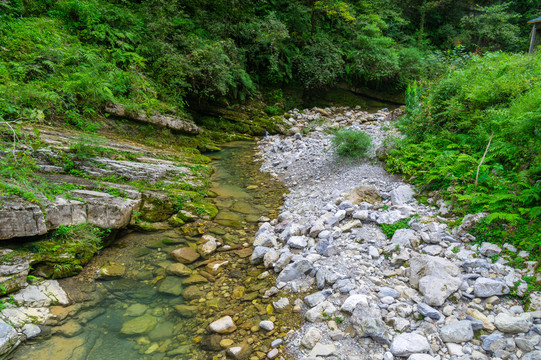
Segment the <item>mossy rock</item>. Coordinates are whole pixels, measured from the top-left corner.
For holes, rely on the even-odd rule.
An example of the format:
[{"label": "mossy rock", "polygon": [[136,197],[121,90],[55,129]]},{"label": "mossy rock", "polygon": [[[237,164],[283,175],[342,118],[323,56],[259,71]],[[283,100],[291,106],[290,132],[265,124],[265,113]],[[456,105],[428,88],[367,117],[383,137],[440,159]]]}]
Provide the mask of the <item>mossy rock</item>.
[{"label": "mossy rock", "polygon": [[215,218],[218,213],[218,210],[215,205],[214,205],[210,203],[201,201],[202,202],[196,202],[187,204],[186,209],[195,213],[199,215],[204,218],[212,219]]}]

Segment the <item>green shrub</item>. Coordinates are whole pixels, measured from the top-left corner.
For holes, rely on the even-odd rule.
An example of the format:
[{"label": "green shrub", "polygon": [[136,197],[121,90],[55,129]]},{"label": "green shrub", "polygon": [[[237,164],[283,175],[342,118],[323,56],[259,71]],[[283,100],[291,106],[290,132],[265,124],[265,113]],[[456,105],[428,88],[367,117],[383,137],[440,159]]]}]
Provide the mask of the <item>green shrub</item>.
[{"label": "green shrub", "polygon": [[332,140],[332,145],[336,152],[340,157],[353,158],[362,158],[366,156],[367,152],[371,145],[371,140],[369,136],[362,131],[352,130],[348,130],[344,130],[337,133]]},{"label": "green shrub", "polygon": [[402,229],[409,229],[410,227],[408,223],[410,219],[410,218],[402,220],[392,224],[382,224],[380,225],[381,229],[387,237],[388,238],[392,238],[392,237],[397,230]]}]

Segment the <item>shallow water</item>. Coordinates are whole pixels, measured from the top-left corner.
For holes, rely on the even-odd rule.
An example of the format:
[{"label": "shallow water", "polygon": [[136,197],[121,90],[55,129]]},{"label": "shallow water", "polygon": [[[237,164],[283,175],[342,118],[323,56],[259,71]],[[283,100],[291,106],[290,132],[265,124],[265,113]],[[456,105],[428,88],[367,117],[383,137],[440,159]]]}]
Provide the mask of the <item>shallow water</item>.
[{"label": "shallow water", "polygon": [[[225,339],[230,340],[235,344],[243,344],[253,355],[262,358],[269,349],[269,343],[300,323],[300,315],[289,312],[275,314],[269,300],[262,297],[263,292],[274,284],[273,275],[260,279],[265,268],[252,266],[249,261],[249,251],[243,245],[252,241],[258,226],[257,221],[261,216],[276,217],[286,188],[259,171],[259,165],[253,162],[254,142],[229,143],[220,153],[212,154],[216,171],[212,179],[214,193],[218,195],[214,200],[220,212],[214,221],[203,221],[157,233],[130,233],[122,237],[112,246],[102,251],[78,276],[62,281],[63,285],[77,302],[68,308],[54,308],[59,320],[50,327],[52,337],[26,342],[10,358],[20,360],[53,360],[149,359],[156,360],[225,358],[225,349],[218,344]],[[202,282],[190,286],[182,283],[186,279],[165,273],[166,267],[174,262],[169,255],[170,251],[181,246],[196,247],[201,234],[212,234],[223,244],[231,246],[231,250],[218,252],[210,258],[227,262],[216,275],[212,273],[201,260],[188,266],[196,273],[203,276],[195,280]],[[111,260],[125,265],[127,270],[124,278],[105,281],[93,281],[95,271],[105,263]],[[209,333],[208,323],[226,315],[232,316],[238,328],[234,333],[223,336]],[[268,334],[256,328],[260,320],[274,320],[277,328]],[[193,316],[182,317],[177,305],[192,304]],[[137,318],[139,322],[130,328],[136,333],[129,336],[120,332],[124,325]],[[185,301],[187,287],[194,298],[191,302]]]}]

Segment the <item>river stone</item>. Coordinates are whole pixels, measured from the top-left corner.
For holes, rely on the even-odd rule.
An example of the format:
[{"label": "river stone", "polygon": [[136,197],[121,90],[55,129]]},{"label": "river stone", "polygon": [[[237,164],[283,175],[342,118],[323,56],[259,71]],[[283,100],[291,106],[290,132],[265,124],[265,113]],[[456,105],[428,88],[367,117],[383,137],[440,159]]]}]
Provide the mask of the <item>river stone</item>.
[{"label": "river stone", "polygon": [[148,315],[144,315],[139,317],[138,317],[128,321],[123,324],[121,329],[121,333],[127,335],[138,335],[145,334],[151,331],[155,327],[157,323],[157,319],[155,317]]},{"label": "river stone", "polygon": [[182,317],[189,318],[194,317],[197,311],[197,306],[185,305],[181,304],[183,305],[175,305],[174,308],[177,313]]},{"label": "river stone", "polygon": [[166,273],[172,275],[184,277],[192,274],[192,270],[185,265],[181,263],[173,263],[169,265],[168,265],[166,269]]},{"label": "river stone", "polygon": [[403,334],[396,335],[391,344],[390,350],[393,355],[398,356],[408,356],[412,354],[419,353],[423,353],[430,352],[431,348],[426,338],[423,336],[416,333],[403,333]]},{"label": "river stone", "polygon": [[182,281],[182,285],[187,286],[197,284],[204,283],[208,282],[208,279],[198,274],[193,274],[186,278]]},{"label": "river stone", "polygon": [[395,189],[390,192],[391,200],[392,204],[395,205],[403,205],[412,201],[413,199],[414,192],[410,185],[402,185]]},{"label": "river stone", "polygon": [[188,301],[198,299],[204,297],[206,293],[204,291],[200,290],[199,289],[197,285],[191,285],[193,286],[186,287],[182,292],[182,296],[184,299]]},{"label": "river stone", "polygon": [[413,287],[417,287],[424,296],[424,302],[431,306],[441,306],[451,294],[458,290],[462,282],[460,276],[460,269],[452,262],[442,258],[425,255],[418,255],[410,258],[410,283]]},{"label": "river stone", "polygon": [[310,327],[301,340],[301,345],[310,350],[320,341],[322,337],[322,333],[321,332],[318,328],[314,327]]},{"label": "river stone", "polygon": [[498,245],[486,242],[483,242],[480,247],[479,252],[483,255],[487,257],[492,257],[501,253],[503,251],[502,250]]},{"label": "river stone", "polygon": [[481,278],[477,278],[473,286],[475,296],[484,298],[494,296],[499,296],[504,295],[509,293],[509,289],[505,282],[496,280],[495,279],[487,278],[479,277]]},{"label": "river stone", "polygon": [[10,325],[0,319],[0,355],[4,354],[8,352],[17,344],[18,340],[18,335],[15,329]]},{"label": "river stone", "polygon": [[206,242],[204,243],[199,245],[197,249],[199,253],[203,258],[207,258],[215,252],[217,248],[217,243],[216,239],[212,236],[208,235],[203,235],[202,239]]},{"label": "river stone", "polygon": [[460,343],[468,341],[472,339],[474,335],[472,327],[471,322],[466,320],[462,320],[443,327],[440,330],[440,335],[442,340],[447,343],[449,342],[454,343]]},{"label": "river stone", "polygon": [[263,258],[263,264],[265,268],[269,268],[272,266],[274,266],[275,262],[279,259],[280,255],[279,251],[275,249],[271,249],[267,252],[266,252]]},{"label": "river stone", "polygon": [[329,344],[327,344],[317,343],[311,351],[310,354],[311,357],[324,356],[324,357],[329,356],[335,353],[336,349],[335,345],[333,343]]},{"label": "river stone", "polygon": [[213,322],[209,325],[211,330],[216,333],[223,334],[228,334],[234,332],[237,328],[233,321],[233,319],[229,316],[225,316]]},{"label": "river stone", "polygon": [[304,260],[297,261],[289,264],[283,269],[279,275],[276,280],[276,284],[283,282],[288,282],[297,279],[299,279],[313,270],[313,266],[311,262],[307,260],[303,259]]},{"label": "river stone", "polygon": [[359,337],[370,337],[375,341],[379,343],[385,344],[389,344],[389,336],[385,325],[382,320],[375,318],[366,318],[361,320],[359,325],[355,327],[356,332]]},{"label": "river stone", "polygon": [[495,327],[492,321],[485,315],[481,312],[479,310],[475,309],[467,308],[466,313],[474,319],[481,321],[483,325],[484,329],[485,329],[491,332],[495,330]]},{"label": "river stone", "polygon": [[192,263],[198,259],[199,259],[200,255],[199,253],[189,247],[184,247],[173,250],[170,255],[177,261],[184,264],[188,264]]},{"label": "river stone", "polygon": [[267,358],[270,360],[272,360],[278,357],[279,353],[279,350],[275,348],[275,349],[270,350],[267,354]]},{"label": "river stone", "polygon": [[396,246],[405,247],[411,248],[411,244],[410,239],[414,238],[415,236],[415,231],[410,229],[399,229],[397,230],[396,230],[391,240],[392,245]]},{"label": "river stone", "polygon": [[160,284],[158,288],[158,292],[165,293],[177,296],[182,294],[182,284],[180,280],[176,277],[168,276],[163,279]]},{"label": "river stone", "polygon": [[416,306],[418,306],[418,312],[422,315],[433,319],[437,321],[438,320],[440,319],[441,315],[437,310],[424,303],[420,303]]},{"label": "river stone", "polygon": [[283,297],[278,300],[272,303],[275,310],[279,312],[284,310],[290,303],[288,298]]},{"label": "river stone", "polygon": [[332,293],[328,290],[324,290],[326,291],[320,291],[313,294],[309,295],[304,298],[304,302],[311,308],[315,307],[317,305],[322,302],[326,300],[326,298]]},{"label": "river stone", "polygon": [[174,332],[174,325],[172,322],[168,321],[162,321],[157,324],[157,325],[153,330],[149,332],[148,336],[151,341],[157,341],[164,340],[171,337],[171,336]]},{"label": "river stone", "polygon": [[287,244],[290,248],[299,249],[304,249],[307,245],[307,239],[303,236],[291,236],[287,242]]},{"label": "river stone", "polygon": [[149,306],[142,304],[137,303],[132,305],[127,308],[125,313],[124,316],[128,316],[135,317],[141,316],[145,313]]},{"label": "river stone", "polygon": [[305,315],[305,319],[310,322],[319,322],[324,320],[325,315],[330,316],[336,312],[337,310],[333,304],[328,301],[324,301],[306,312]]},{"label": "river stone", "polygon": [[[22,331],[24,335],[25,335],[27,339],[31,339],[36,337],[40,335],[41,331],[40,327],[34,324],[27,324],[23,326]],[[0,339],[2,338],[1,329],[0,331]],[[0,351],[0,356],[1,354],[1,350]],[[1,339],[0,342],[1,343]],[[1,349],[1,345],[0,346]]]},{"label": "river stone", "polygon": [[345,312],[352,313],[359,304],[364,307],[368,307],[368,300],[366,295],[360,294],[356,294],[349,296],[344,302],[340,310]]},{"label": "river stone", "polygon": [[524,333],[528,332],[531,326],[531,317],[529,313],[524,313],[516,316],[512,316],[505,313],[499,313],[495,318],[494,324],[499,330],[505,333]]},{"label": "river stone", "polygon": [[268,332],[274,330],[274,324],[272,321],[268,320],[264,320],[259,323],[259,327],[264,330]]},{"label": "river stone", "polygon": [[253,250],[253,252],[251,252],[251,257],[250,259],[252,264],[256,265],[261,263],[263,261],[264,257],[267,252],[271,251],[271,248],[263,246],[255,246]]},{"label": "river stone", "polygon": [[357,205],[362,202],[366,202],[369,203],[374,204],[381,201],[381,196],[379,192],[375,186],[371,185],[363,185],[354,189],[348,194],[346,195],[345,199],[348,200]]},{"label": "river stone", "polygon": [[124,265],[111,261],[109,261],[101,267],[98,271],[98,279],[104,279],[115,278],[124,276],[124,275],[126,271],[126,267]]}]

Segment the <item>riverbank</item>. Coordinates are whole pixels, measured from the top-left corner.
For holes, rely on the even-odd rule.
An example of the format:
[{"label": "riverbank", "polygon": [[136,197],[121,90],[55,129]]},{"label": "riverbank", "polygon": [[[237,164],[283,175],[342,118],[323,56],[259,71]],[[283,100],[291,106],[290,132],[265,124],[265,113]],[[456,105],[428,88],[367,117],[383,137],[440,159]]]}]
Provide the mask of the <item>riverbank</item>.
[{"label": "riverbank", "polygon": [[[392,129],[395,116],[384,110],[371,114],[353,109],[333,108],[291,113],[298,134],[290,136],[268,136],[259,143],[262,169],[281,179],[290,190],[280,214],[276,219],[262,225],[254,243],[253,263],[261,262],[278,273],[277,288],[293,293],[310,290],[317,292],[305,297],[301,305],[306,324],[290,335],[286,350],[296,359],[328,358],[333,359],[391,359],[395,357],[408,357],[412,359],[465,359],[512,358],[535,359],[540,357],[539,344],[540,303],[538,294],[528,294],[527,279],[535,278],[536,263],[528,260],[528,254],[507,243],[501,247],[488,243],[480,244],[467,232],[484,214],[470,215],[458,223],[444,203],[434,203],[430,197],[425,205],[415,199],[413,187],[385,172],[375,155],[383,156],[392,136],[400,136]],[[365,131],[375,144],[368,159],[358,163],[338,160],[331,147],[329,130],[347,127]],[[523,258],[526,265],[523,269],[514,269],[500,254]]]}]

